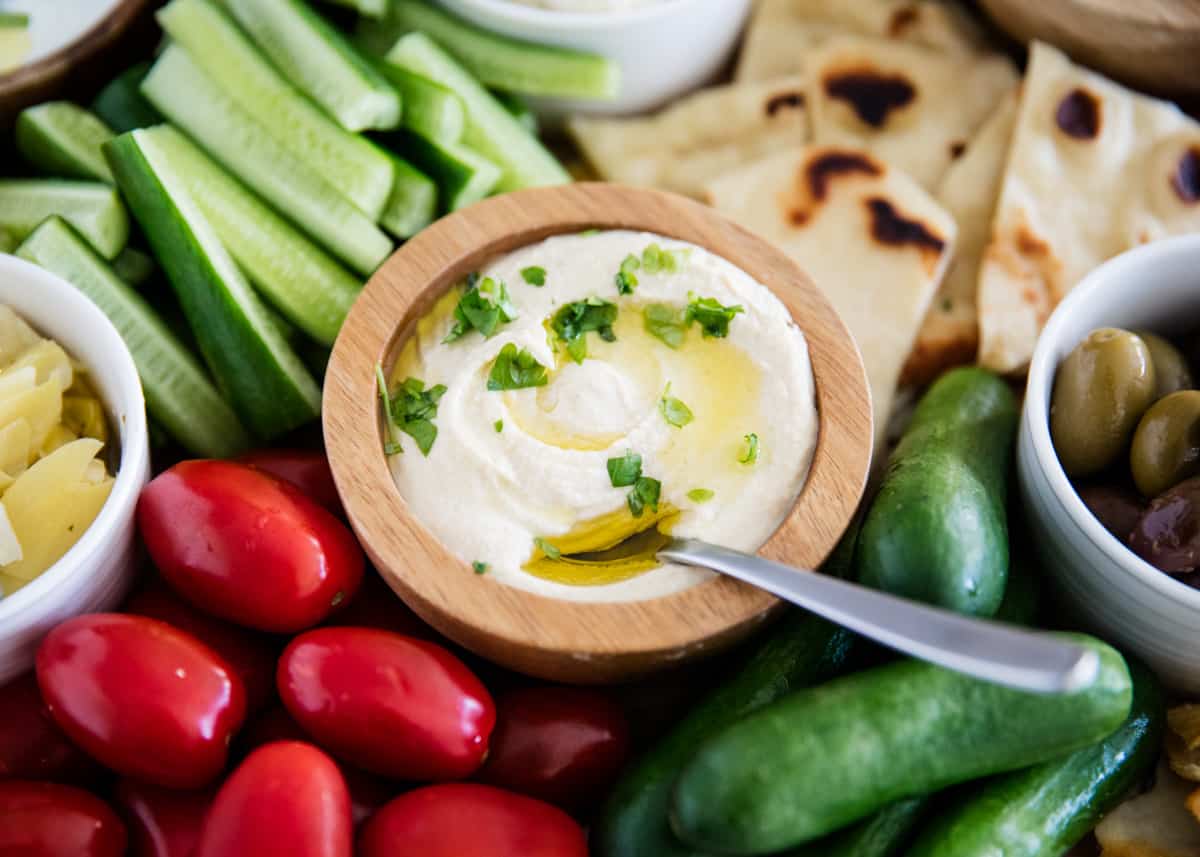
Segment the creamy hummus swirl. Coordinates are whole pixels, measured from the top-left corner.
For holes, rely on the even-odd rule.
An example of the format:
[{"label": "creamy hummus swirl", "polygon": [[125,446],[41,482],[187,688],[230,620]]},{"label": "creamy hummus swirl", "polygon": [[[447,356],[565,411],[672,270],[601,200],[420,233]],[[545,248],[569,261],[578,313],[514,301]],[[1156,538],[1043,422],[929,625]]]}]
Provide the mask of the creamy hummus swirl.
[{"label": "creamy hummus swirl", "polygon": [[[439,433],[427,457],[403,434],[404,453],[390,457],[395,483],[418,519],[465,562],[486,564],[487,574],[499,582],[553,597],[589,601],[635,600],[662,596],[694,584],[710,573],[668,564],[617,583],[586,586],[565,584],[526,572],[537,538],[553,539],[599,518],[626,514],[629,487],[613,487],[606,462],[631,450],[642,457],[642,473],[661,482],[660,504],[680,511],[671,533],[754,551],[771,535],[793,503],[806,477],[818,432],[813,382],[805,339],[781,302],[768,290],[734,265],[699,247],[645,232],[608,231],[555,237],[510,253],[479,272],[505,285],[518,317],[497,327],[489,339],[473,329],[454,342],[443,342],[454,321],[453,310],[464,289],[456,288],[423,319],[402,350],[392,381],[413,377],[446,387],[434,420]],[[691,324],[680,347],[672,348],[647,332],[643,310],[653,303],[681,310],[699,296],[742,307],[723,338],[703,336],[699,324]],[[587,333],[587,359],[574,363],[550,329],[549,321],[563,305],[596,297],[616,303],[615,342]],[[509,343],[526,350],[550,372],[545,386],[500,391],[488,390],[488,376],[500,350]],[[653,244],[679,259],[676,271],[639,272],[633,294],[619,295],[614,279],[624,259],[639,256]],[[680,427],[664,415],[664,393],[687,406],[692,419]],[[531,285],[521,273],[528,268],[544,269],[544,286]],[[756,458],[749,460],[749,435],[757,439]]]}]

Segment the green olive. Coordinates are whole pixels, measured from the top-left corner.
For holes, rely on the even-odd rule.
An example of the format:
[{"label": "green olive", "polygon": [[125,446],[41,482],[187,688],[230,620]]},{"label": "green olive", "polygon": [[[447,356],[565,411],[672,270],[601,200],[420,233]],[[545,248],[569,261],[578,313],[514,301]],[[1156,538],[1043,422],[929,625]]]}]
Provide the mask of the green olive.
[{"label": "green olive", "polygon": [[1058,368],[1051,402],[1050,427],[1055,449],[1067,473],[1072,476],[1088,475],[1104,469],[1122,454],[1140,418],[1153,402],[1156,383],[1153,363],[1147,345],[1135,334],[1115,328],[1103,328],[1094,331],[1068,355]]},{"label": "green olive", "polygon": [[1195,389],[1195,385],[1187,360],[1178,348],[1167,340],[1155,334],[1144,331],[1137,331],[1137,335],[1144,341],[1150,353],[1155,370],[1156,384],[1155,399],[1159,399],[1181,390]]},{"label": "green olive", "polygon": [[1145,497],[1155,497],[1188,478],[1200,475],[1200,390],[1186,390],[1171,394],[1155,403],[1143,416],[1134,435],[1130,454],[1132,474],[1136,485]]}]

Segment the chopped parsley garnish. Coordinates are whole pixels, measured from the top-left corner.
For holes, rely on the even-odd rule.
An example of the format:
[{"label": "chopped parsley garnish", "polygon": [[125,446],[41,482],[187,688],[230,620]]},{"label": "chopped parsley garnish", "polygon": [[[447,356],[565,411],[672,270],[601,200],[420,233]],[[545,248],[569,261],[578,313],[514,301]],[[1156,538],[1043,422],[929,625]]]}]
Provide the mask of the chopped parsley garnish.
[{"label": "chopped parsley garnish", "polygon": [[525,348],[518,349],[514,343],[508,343],[501,349],[492,366],[487,384],[488,391],[500,391],[543,386],[548,382],[547,369]]},{"label": "chopped parsley garnish", "polygon": [[412,437],[424,455],[428,456],[437,436],[437,428],[433,421],[437,415],[438,403],[448,388],[441,383],[425,390],[425,383],[419,379],[411,378],[406,379],[391,399],[390,412],[392,421],[399,429]]},{"label": "chopped parsley garnish", "polygon": [[739,455],[738,462],[745,464],[753,464],[757,461],[759,453],[759,440],[757,434],[751,433],[744,436],[744,442],[741,454]]},{"label": "chopped parsley garnish", "polygon": [[480,561],[473,561],[472,566],[473,570],[476,575],[485,575],[489,569],[488,564]]},{"label": "chopped parsley garnish", "polygon": [[562,556],[561,551],[555,546],[549,542],[539,537],[534,539],[535,544],[549,559],[556,560]]},{"label": "chopped parsley garnish", "polygon": [[546,271],[543,267],[537,266],[529,266],[520,271],[522,277],[527,284],[538,287],[544,286],[546,279]]},{"label": "chopped parsley garnish", "polygon": [[504,427],[504,423],[502,419],[499,419],[494,422],[493,427],[496,433],[501,433]]},{"label": "chopped parsley garnish", "polygon": [[566,344],[568,353],[576,363],[582,363],[587,355],[586,333],[595,331],[603,340],[610,342],[615,341],[616,337],[612,329],[618,313],[618,307],[612,302],[594,296],[565,305],[556,312],[551,321],[551,326],[556,335]]},{"label": "chopped parsley garnish", "polygon": [[641,474],[642,462],[641,456],[629,450],[621,458],[611,458],[607,460],[607,468],[611,483],[613,487],[626,487],[634,485]]},{"label": "chopped parsley garnish", "polygon": [[601,230],[597,228],[589,228],[579,232],[578,235],[582,237],[586,237],[598,234]]},{"label": "chopped parsley garnish", "polygon": [[704,503],[712,499],[716,495],[712,490],[704,488],[696,488],[687,492],[687,497],[695,503]]},{"label": "chopped parsley garnish", "polygon": [[500,324],[513,321],[518,315],[504,283],[488,277],[479,282],[478,274],[471,274],[467,280],[467,288],[454,310],[455,323],[442,341],[446,343],[454,342],[473,329],[478,331],[486,338],[491,338]]},{"label": "chopped parsley garnish", "polygon": [[389,456],[402,453],[403,451],[401,444],[399,442],[392,440],[387,440],[384,444],[384,454]]},{"label": "chopped parsley garnish", "polygon": [[393,410],[393,404],[392,399],[381,364],[376,364],[376,376],[378,391],[383,405],[388,436],[384,444],[385,455],[390,456],[404,452],[396,432],[396,426],[392,418]]},{"label": "chopped parsley garnish", "polygon": [[641,456],[629,450],[623,457],[607,459],[607,467],[611,484],[615,487],[633,487],[627,498],[628,508],[634,517],[641,517],[646,506],[657,512],[661,489],[661,481],[642,475],[642,461]]},{"label": "chopped parsley garnish", "polygon": [[666,422],[675,427],[681,428],[693,421],[694,415],[685,403],[677,398],[670,396],[670,383],[668,383],[660,400],[660,410]]},{"label": "chopped parsley garnish", "polygon": [[679,348],[684,342],[689,321],[687,315],[687,310],[683,308],[676,308],[666,304],[648,304],[643,310],[644,326],[646,331],[673,349]]},{"label": "chopped parsley garnish", "polygon": [[716,299],[698,297],[693,293],[689,293],[689,302],[686,313],[688,323],[694,321],[700,324],[704,337],[725,338],[728,334],[730,322],[738,314],[744,312],[742,305],[723,306]]},{"label": "chopped parsley garnish", "polygon": [[631,295],[639,282],[635,272],[640,266],[638,258],[629,253],[622,262],[618,272],[615,276],[615,283],[619,295]]}]

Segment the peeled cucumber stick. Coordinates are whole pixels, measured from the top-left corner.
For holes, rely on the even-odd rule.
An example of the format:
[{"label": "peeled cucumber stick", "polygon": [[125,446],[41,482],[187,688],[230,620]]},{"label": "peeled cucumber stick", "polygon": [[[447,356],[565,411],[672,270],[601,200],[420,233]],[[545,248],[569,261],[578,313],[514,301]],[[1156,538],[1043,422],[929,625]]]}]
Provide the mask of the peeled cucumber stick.
[{"label": "peeled cucumber stick", "polygon": [[1157,760],[1164,730],[1165,706],[1156,678],[1136,661],[1130,663],[1133,685],[1133,704],[1128,718],[1116,731],[1097,743],[1066,756],[992,780],[970,790],[924,828],[906,857],[1047,857],[1060,857],[1074,846],[1152,770]]},{"label": "peeled cucumber stick", "polygon": [[864,520],[858,555],[858,579],[865,585],[963,613],[987,617],[994,614],[1004,595],[1009,558],[1006,505],[1009,465],[1018,416],[1017,401],[1005,381],[981,368],[958,368],[943,375],[920,400],[908,429],[893,453],[879,490]]},{"label": "peeled cucumber stick", "polygon": [[130,350],[142,382],[149,416],[192,455],[223,458],[235,455],[250,446],[250,437],[197,360],[138,293],[120,278],[68,224],[55,216],[44,222],[17,250],[19,256],[67,280],[93,301],[115,326]]},{"label": "peeled cucumber stick", "polygon": [[[183,49],[174,44],[164,51],[143,83],[143,93],[168,118],[266,202],[362,275],[370,275],[392,251],[392,241],[359,209],[349,202],[324,176],[284,148],[270,132],[203,73]],[[380,156],[372,147],[373,157]]]},{"label": "peeled cucumber stick", "polygon": [[112,174],[101,152],[101,146],[116,135],[99,117],[68,101],[47,102],[25,109],[18,115],[15,131],[16,144],[23,157],[30,163],[49,175],[66,178],[76,178],[114,183]]},{"label": "peeled cucumber stick", "polygon": [[320,105],[346,129],[355,132],[371,129],[388,130],[398,127],[401,119],[401,99],[399,94],[365,57],[361,56],[348,40],[302,0],[224,0],[225,7],[289,81]]},{"label": "peeled cucumber stick", "polygon": [[[391,163],[364,139],[346,131],[289,83],[221,7],[211,0],[174,0],[157,12],[157,20],[170,37],[183,49],[207,78],[248,115],[254,118],[279,144],[373,220],[380,215],[391,191],[393,178]],[[159,110],[170,116],[170,112],[152,98]],[[175,94],[180,98],[188,97],[185,89]]]},{"label": "peeled cucumber stick", "polygon": [[1070,694],[1042,695],[991,684],[923,662],[906,660],[858,673],[789,696],[746,717],[702,745],[680,773],[674,789],[671,819],[676,834],[698,848],[731,855],[769,854],[801,845],[856,821],[897,800],[925,795],[952,785],[1045,762],[1104,739],[1128,717],[1132,694],[1129,671],[1120,655],[1104,643],[1082,635],[1065,634],[1061,637],[1094,650],[1100,659],[1098,674],[1088,686]]},{"label": "peeled cucumber stick", "polygon": [[51,179],[0,179],[0,228],[8,232],[18,241],[26,239],[46,218],[56,215],[67,221],[105,258],[111,260],[122,250],[128,241],[130,226],[126,210],[114,188],[104,183]]}]

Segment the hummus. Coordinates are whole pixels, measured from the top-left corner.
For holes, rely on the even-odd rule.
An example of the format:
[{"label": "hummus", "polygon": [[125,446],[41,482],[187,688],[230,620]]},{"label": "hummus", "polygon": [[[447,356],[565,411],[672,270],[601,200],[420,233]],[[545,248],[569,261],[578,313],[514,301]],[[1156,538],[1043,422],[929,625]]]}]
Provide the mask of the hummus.
[{"label": "hummus", "polygon": [[[653,562],[653,544],[644,552],[642,568],[617,575],[560,562],[581,550],[597,551],[640,531],[654,537],[657,528],[742,550],[755,551],[769,538],[791,507],[806,477],[818,431],[813,381],[805,339],[778,298],[743,271],[702,248],[649,233],[606,231],[553,237],[499,258],[439,302],[405,343],[390,384],[411,405],[413,418],[432,416],[436,437],[418,420],[390,444],[390,463],[396,484],[415,516],[460,558],[497,581],[552,597],[582,601],[638,600],[670,594],[711,576],[707,571]],[[468,287],[507,308],[487,337],[455,315]],[[427,392],[404,397],[403,383],[418,378]],[[611,330],[564,323],[563,319],[611,322]],[[601,546],[595,533],[618,534]],[[542,384],[508,389],[517,380]],[[591,331],[571,338],[578,326]]]}]

